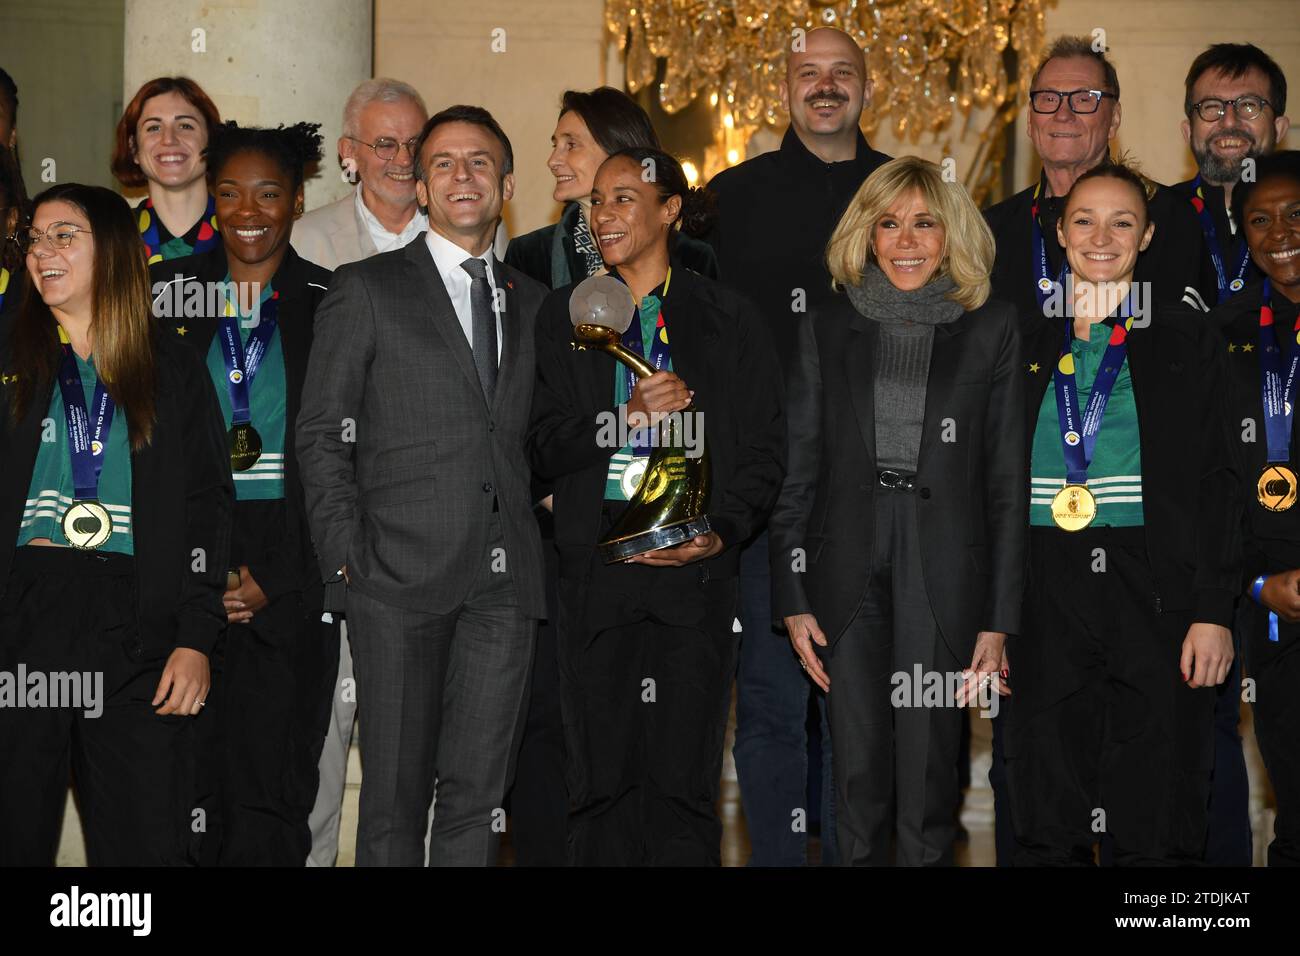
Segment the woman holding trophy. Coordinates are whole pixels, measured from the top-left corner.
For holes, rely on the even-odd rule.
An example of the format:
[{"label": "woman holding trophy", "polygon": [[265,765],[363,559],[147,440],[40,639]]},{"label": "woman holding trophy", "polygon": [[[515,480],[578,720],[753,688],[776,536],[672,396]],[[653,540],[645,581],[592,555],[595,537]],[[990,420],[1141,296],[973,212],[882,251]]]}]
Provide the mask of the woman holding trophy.
[{"label": "woman holding trophy", "polygon": [[733,629],[738,594],[736,546],[747,539],[775,501],[784,472],[785,427],[778,362],[754,309],[738,294],[679,265],[670,268],[669,242],[678,223],[689,234],[708,224],[703,194],[690,188],[676,159],[656,149],[638,147],[613,153],[597,171],[592,194],[592,229],[610,274],[558,289],[544,303],[538,318],[538,371],[530,445],[538,477],[554,483],[555,537],[560,554],[559,659],[570,800],[570,862],[579,865],[719,865],[721,828],[715,809],[730,688],[739,641]]}]

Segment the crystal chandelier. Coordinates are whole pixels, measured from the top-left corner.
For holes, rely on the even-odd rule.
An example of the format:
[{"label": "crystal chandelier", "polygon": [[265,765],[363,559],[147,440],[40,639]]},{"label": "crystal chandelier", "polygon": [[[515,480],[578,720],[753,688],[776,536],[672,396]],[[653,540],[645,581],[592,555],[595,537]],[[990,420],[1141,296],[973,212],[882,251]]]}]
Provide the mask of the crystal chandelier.
[{"label": "crystal chandelier", "polygon": [[[836,27],[852,35],[865,51],[874,89],[872,108],[863,114],[863,128],[869,135],[881,122],[888,122],[897,139],[916,142],[923,133],[947,134],[958,115],[969,121],[976,110],[993,118],[980,135],[974,168],[968,167],[967,186],[984,185],[1000,168],[1005,126],[1016,118],[1017,101],[1043,48],[1045,0],[605,0],[606,26],[625,57],[627,89],[635,93],[655,82],[659,59],[666,61],[657,96],[665,112],[676,113],[704,95],[715,110],[714,128],[719,161],[705,165],[724,166],[738,161],[750,134],[765,124],[784,124],[778,89],[797,28]],[[1007,47],[1016,52],[1017,76],[1007,76]]]}]

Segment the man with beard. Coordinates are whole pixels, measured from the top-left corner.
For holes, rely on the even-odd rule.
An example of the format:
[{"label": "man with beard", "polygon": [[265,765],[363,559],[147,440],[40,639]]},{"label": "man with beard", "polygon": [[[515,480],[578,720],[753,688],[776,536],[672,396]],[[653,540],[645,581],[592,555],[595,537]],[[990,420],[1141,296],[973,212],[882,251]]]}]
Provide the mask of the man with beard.
[{"label": "man with beard", "polygon": [[[782,363],[794,352],[796,327],[801,315],[832,299],[831,280],[824,263],[825,247],[846,206],[866,177],[890,158],[871,148],[859,128],[861,113],[870,102],[872,87],[863,52],[849,35],[834,28],[818,28],[797,39],[789,57],[780,97],[792,120],[780,147],[718,174],[707,185],[718,201],[718,224],[708,238],[718,255],[719,277],[759,306]],[[755,865],[798,866],[806,862],[806,831],[796,824],[808,816],[808,747],[805,726],[812,685],[792,654],[787,639],[773,631],[766,531],[761,532],[741,555],[741,619],[743,634],[737,680],[737,724],[734,757]],[[819,695],[822,735],[822,863],[835,863],[830,750],[824,696]]]},{"label": "man with beard", "polygon": [[1233,185],[1241,180],[1244,161],[1271,154],[1290,126],[1285,115],[1287,80],[1274,59],[1253,44],[1214,44],[1194,59],[1185,82],[1185,117],[1180,126],[1197,162],[1198,175],[1171,188],[1190,202],[1199,219],[1206,244],[1204,263],[1207,287],[1216,291],[1216,298],[1205,304],[1212,308],[1262,276],[1252,262],[1230,212]]},{"label": "man with beard", "polygon": [[[1198,175],[1172,188],[1195,210],[1204,237],[1205,251],[1202,262],[1202,288],[1215,296],[1206,303],[1210,308],[1223,303],[1246,286],[1260,281],[1262,274],[1251,260],[1241,226],[1231,216],[1232,189],[1242,178],[1246,161],[1270,154],[1286,133],[1290,122],[1285,115],[1287,80],[1275,61],[1253,44],[1214,44],[1195,59],[1186,77],[1185,115],[1181,128],[1197,162]],[[1232,671],[1216,693],[1214,760],[1208,834],[1205,861],[1213,866],[1250,866],[1253,858],[1248,804],[1249,788],[1239,728],[1241,656],[1238,652]],[[1245,624],[1240,611],[1233,639],[1239,653]]]}]

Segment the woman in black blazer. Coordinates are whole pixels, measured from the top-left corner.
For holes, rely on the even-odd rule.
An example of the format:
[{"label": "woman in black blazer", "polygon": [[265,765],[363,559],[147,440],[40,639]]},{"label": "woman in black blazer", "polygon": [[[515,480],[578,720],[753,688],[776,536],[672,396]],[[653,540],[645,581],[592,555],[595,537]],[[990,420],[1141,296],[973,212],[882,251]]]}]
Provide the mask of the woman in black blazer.
[{"label": "woman in black blazer", "polygon": [[0,708],[0,865],[54,865],[71,764],[91,865],[167,865],[191,860],[193,782],[191,718],[202,712],[210,683],[209,656],[225,623],[220,593],[228,551],[232,493],[217,405],[198,361],[183,347],[150,327],[148,271],[131,210],[121,196],[99,187],[65,183],[35,197],[32,226],[19,232],[26,254],[19,309],[6,314],[0,337],[0,672],[44,676],[51,689],[61,673],[81,692],[37,706]]},{"label": "woman in black blazer", "polygon": [[[887,864],[893,836],[896,864],[950,864],[959,789],[956,770],[962,706],[977,694],[995,712],[1006,636],[1019,630],[1026,498],[1023,480],[1022,388],[1015,317],[1008,305],[987,301],[993,238],[963,187],[945,183],[938,166],[912,156],[887,162],[866,179],[834,232],[826,253],[831,272],[846,294],[834,308],[803,319],[788,403],[790,470],[770,522],[775,613],[783,617],[799,660],[828,695],[837,800],[837,834],[843,863]],[[924,691],[942,685],[942,700]]]},{"label": "woman in black blazer", "polygon": [[[1238,469],[1244,560],[1238,587],[1240,605],[1238,618],[1248,670],[1256,685],[1252,706],[1256,734],[1276,799],[1277,814],[1268,855],[1269,866],[1300,866],[1300,708],[1296,690],[1300,675],[1300,510],[1295,493],[1300,466],[1294,409],[1297,397],[1284,391],[1300,345],[1300,152],[1289,149],[1258,160],[1253,181],[1238,182],[1233,191],[1234,214],[1256,264],[1267,279],[1236,294],[1213,311],[1210,318],[1226,341],[1228,421],[1232,422]],[[1274,398],[1266,408],[1265,387]]]},{"label": "woman in black blazer", "polygon": [[[634,149],[617,153],[601,164],[593,194],[593,228],[606,262],[630,291],[627,310],[638,310],[625,341],[662,370],[628,388],[623,367],[604,351],[573,350],[569,306],[574,285],[554,291],[538,312],[537,379],[529,441],[534,470],[554,486],[555,539],[559,550],[558,655],[568,762],[571,860],[578,865],[719,865],[721,828],[715,807],[738,640],[732,629],[738,598],[738,551],[774,502],[785,469],[784,426],[779,365],[756,311],[733,291],[670,262],[667,240],[679,217],[696,227],[702,209],[675,159],[657,150]],[[638,485],[627,465],[636,452],[610,439],[609,419],[637,413],[680,412],[693,402],[704,425],[713,475],[707,513],[712,530],[686,543],[608,566],[597,551]],[[658,175],[650,183],[641,177],[645,161],[653,161]]]},{"label": "woman in black blazer", "polygon": [[[646,112],[625,93],[609,86],[585,92],[570,90],[563,94],[560,114],[551,140],[553,148],[547,166],[556,180],[553,198],[564,206],[560,221],[511,240],[504,261],[554,290],[602,271],[605,266],[590,224],[591,194],[596,171],[608,156],[623,149],[641,147],[660,149],[658,137]],[[700,239],[675,230],[668,235],[672,260],[709,278],[717,278],[717,263],[712,247]]]},{"label": "woman in black blazer", "polygon": [[316,792],[317,764],[326,729],[339,640],[322,621],[323,589],[307,522],[292,435],[311,346],[314,313],[327,288],[330,272],[297,256],[289,243],[295,212],[302,211],[304,166],[320,160],[320,137],[315,123],[277,129],[241,128],[231,122],[215,128],[205,156],[222,244],[206,254],[157,263],[151,270],[157,294],[153,310],[165,333],[200,357],[222,409],[235,492],[230,568],[225,600],[230,627],[217,649],[214,706],[208,713],[206,765],[217,786],[218,821],[209,826],[206,860],[228,865],[302,866],[311,847],[308,820]]},{"label": "woman in black blazer", "polygon": [[1106,164],[1080,176],[1067,196],[1056,232],[1067,257],[1063,276],[1044,290],[1042,312],[1024,316],[1026,397],[1024,426],[1031,444],[1029,566],[1021,631],[1008,647],[1015,696],[1006,716],[1005,751],[1018,865],[1092,865],[1099,834],[1109,832],[1117,865],[1196,863],[1203,853],[1212,752],[1213,685],[1223,682],[1232,660],[1232,608],[1236,591],[1236,497],[1224,402],[1224,349],[1202,313],[1153,307],[1150,284],[1132,281],[1137,260],[1152,238],[1145,181],[1122,164]]}]

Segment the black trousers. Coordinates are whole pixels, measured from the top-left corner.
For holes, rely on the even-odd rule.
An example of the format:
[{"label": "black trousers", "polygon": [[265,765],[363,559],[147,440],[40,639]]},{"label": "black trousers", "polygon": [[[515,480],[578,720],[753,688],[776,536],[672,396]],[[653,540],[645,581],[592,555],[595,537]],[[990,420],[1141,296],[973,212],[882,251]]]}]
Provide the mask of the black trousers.
[{"label": "black trousers", "polygon": [[510,814],[511,839],[517,866],[562,866],[567,864],[567,822],[568,808],[565,774],[564,734],[561,710],[556,628],[558,579],[558,555],[550,528],[550,517],[547,513],[542,521],[549,619],[539,622],[531,680],[531,692],[516,768],[515,781],[507,803]]},{"label": "black trousers", "polygon": [[21,664],[27,675],[79,672],[102,682],[98,707],[66,706],[0,706],[0,866],[52,866],[55,862],[71,767],[84,831],[89,866],[181,865],[189,862],[198,842],[190,827],[193,796],[192,720],[187,716],[158,716],[152,703],[168,655],[141,656],[136,623],[134,560],[123,555],[83,553],[59,547],[19,547],[0,602],[0,670],[16,678]]},{"label": "black trousers", "polygon": [[284,596],[257,613],[248,624],[229,627],[219,646],[209,705],[202,716],[213,732],[206,736],[213,769],[218,810],[212,841],[216,841],[218,865],[300,867],[310,850],[311,836],[308,821],[318,786],[318,764],[328,724],[331,692],[338,659],[337,624],[321,623],[319,609],[306,613],[298,593]]},{"label": "black trousers", "polygon": [[1243,603],[1240,621],[1245,632],[1248,670],[1256,682],[1253,709],[1256,735],[1276,799],[1275,836],[1268,849],[1268,866],[1300,866],[1300,692],[1300,626],[1278,621],[1279,641],[1268,640],[1268,611],[1248,600]]},{"label": "black trousers", "polygon": [[1103,832],[1111,834],[1116,865],[1190,865],[1200,861],[1204,848],[1212,755],[1213,688],[1188,689],[1180,673],[1181,645],[1192,620],[1190,612],[1158,611],[1142,528],[1090,529],[1075,533],[1036,528],[1031,531],[1029,571],[1021,635],[1012,638],[1008,654],[1016,702],[1007,712],[1004,744],[1019,865],[1092,865],[1093,847]]},{"label": "black trousers", "polygon": [[876,496],[872,568],[858,615],[823,655],[830,680],[829,718],[835,756],[836,816],[839,858],[842,865],[888,865],[892,838],[894,863],[909,866],[951,865],[959,795],[957,761],[963,712],[955,706],[923,706],[921,691],[900,696],[901,706],[894,706],[895,674],[905,678],[908,688],[919,675],[942,673],[942,687],[963,667],[945,643],[934,618],[923,578],[914,494],[905,491],[880,489]]},{"label": "black trousers", "polygon": [[570,861],[576,865],[720,865],[722,827],[716,811],[726,723],[739,643],[732,627],[738,601],[737,580],[709,580],[703,567],[659,568],[625,564],[599,565],[582,581],[560,581],[559,657],[561,696],[568,756],[567,771],[571,810],[569,833]]}]

